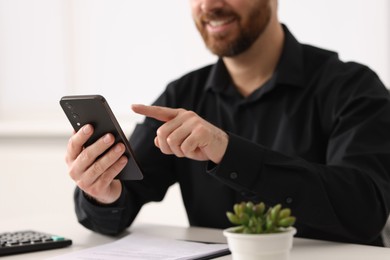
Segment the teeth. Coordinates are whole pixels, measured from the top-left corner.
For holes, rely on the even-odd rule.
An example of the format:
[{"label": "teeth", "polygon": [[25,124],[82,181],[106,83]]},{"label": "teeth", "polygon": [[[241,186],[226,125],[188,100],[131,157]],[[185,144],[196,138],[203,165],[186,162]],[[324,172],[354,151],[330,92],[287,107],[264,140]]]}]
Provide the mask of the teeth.
[{"label": "teeth", "polygon": [[232,20],[230,19],[228,20],[215,20],[209,21],[209,24],[213,27],[217,27],[228,23]]}]

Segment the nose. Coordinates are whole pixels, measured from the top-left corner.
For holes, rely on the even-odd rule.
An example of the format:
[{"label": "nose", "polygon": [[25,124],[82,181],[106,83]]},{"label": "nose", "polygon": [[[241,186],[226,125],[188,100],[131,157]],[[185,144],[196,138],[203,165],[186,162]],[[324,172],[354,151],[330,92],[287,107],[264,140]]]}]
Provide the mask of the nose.
[{"label": "nose", "polygon": [[203,12],[208,12],[217,8],[221,8],[224,4],[224,0],[202,0],[201,5],[200,3],[200,8],[202,11]]}]

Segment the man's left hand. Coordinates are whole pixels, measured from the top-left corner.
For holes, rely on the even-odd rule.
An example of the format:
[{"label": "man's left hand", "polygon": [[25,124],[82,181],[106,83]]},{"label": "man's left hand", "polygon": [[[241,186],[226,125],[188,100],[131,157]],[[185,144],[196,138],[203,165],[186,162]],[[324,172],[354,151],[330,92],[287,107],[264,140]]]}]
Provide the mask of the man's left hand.
[{"label": "man's left hand", "polygon": [[227,133],[208,122],[194,112],[179,108],[178,109],[156,106],[136,105],[132,105],[133,111],[139,114],[156,119],[165,123],[157,130],[154,141],[156,146],[165,154],[173,154],[179,157],[186,157],[191,159],[203,161],[210,160],[219,165],[225,153],[228,142],[228,137]]}]

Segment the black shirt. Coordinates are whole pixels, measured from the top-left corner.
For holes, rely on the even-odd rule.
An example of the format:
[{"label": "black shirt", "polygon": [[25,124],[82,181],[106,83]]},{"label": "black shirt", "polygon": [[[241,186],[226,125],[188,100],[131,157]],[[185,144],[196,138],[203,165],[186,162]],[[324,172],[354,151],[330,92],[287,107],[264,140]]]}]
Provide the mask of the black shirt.
[{"label": "black shirt", "polygon": [[271,79],[248,97],[241,96],[234,86],[222,60],[214,64],[192,72],[170,83],[154,105],[190,109],[230,134],[226,153],[219,165],[162,154],[154,145],[153,139],[160,122],[149,118],[135,128],[130,140],[145,175],[144,180],[123,182],[124,190],[120,198],[116,203],[104,207],[96,205],[89,200],[77,189],[75,195],[77,215],[81,223],[92,230],[109,234],[115,234],[130,226],[143,204],[152,201],[161,201],[169,187],[175,183],[179,183],[190,224],[196,226],[223,228],[230,226],[224,213],[232,210],[233,204],[244,200],[262,201],[269,205],[280,203],[291,208],[296,218],[297,237],[303,237],[377,245],[382,245],[380,234],[389,213],[390,201],[390,104],[388,92],[375,73],[365,66],[353,62],[345,63],[340,61],[336,53],[298,43],[285,26],[284,49],[276,70]]}]

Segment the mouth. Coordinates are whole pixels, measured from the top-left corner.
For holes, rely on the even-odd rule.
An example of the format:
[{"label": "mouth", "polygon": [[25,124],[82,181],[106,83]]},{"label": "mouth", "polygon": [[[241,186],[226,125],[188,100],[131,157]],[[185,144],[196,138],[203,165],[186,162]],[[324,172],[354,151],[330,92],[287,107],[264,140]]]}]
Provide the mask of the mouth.
[{"label": "mouth", "polygon": [[227,18],[218,20],[211,20],[207,22],[206,22],[209,26],[213,27],[217,27],[225,25],[230,23],[234,21],[234,19],[232,16],[231,18]]},{"label": "mouth", "polygon": [[235,17],[229,17],[225,18],[213,19],[205,20],[204,23],[207,29],[210,33],[218,33],[223,32],[229,29],[229,27],[233,25],[233,24],[236,19]]}]

